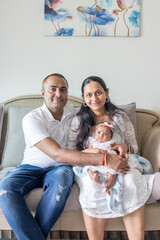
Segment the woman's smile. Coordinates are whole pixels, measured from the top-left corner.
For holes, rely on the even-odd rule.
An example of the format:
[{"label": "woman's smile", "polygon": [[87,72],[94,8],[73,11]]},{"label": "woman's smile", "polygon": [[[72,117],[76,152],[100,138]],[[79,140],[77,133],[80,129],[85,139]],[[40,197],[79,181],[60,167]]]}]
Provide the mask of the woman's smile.
[{"label": "woman's smile", "polygon": [[92,103],[91,104],[91,105],[95,105],[96,106],[100,104],[100,102],[94,102]]}]

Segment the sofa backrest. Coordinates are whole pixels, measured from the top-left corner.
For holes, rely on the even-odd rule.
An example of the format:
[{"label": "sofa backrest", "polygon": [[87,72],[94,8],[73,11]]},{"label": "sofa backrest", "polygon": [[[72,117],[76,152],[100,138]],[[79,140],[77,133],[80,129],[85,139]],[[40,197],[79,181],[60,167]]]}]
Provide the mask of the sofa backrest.
[{"label": "sofa backrest", "polygon": [[[19,137],[18,134],[19,133],[18,128],[20,128],[22,124],[18,122],[25,114],[33,109],[42,105],[44,101],[43,97],[40,95],[30,95],[26,96],[23,96],[12,99],[4,102],[4,116],[3,123],[1,140],[0,149],[0,163],[1,161],[3,152],[5,152],[5,160],[7,163],[2,167],[4,167],[8,166],[8,162],[7,162],[10,157],[12,157],[11,152],[14,150],[18,155],[18,150],[17,146],[14,141],[14,140],[12,141],[7,149],[6,148],[5,142],[14,136],[14,138],[16,142],[16,137]],[[152,127],[160,124],[160,119],[159,115],[151,111],[146,110],[142,109],[136,109],[136,114],[135,111],[135,106],[134,104],[128,104],[130,105],[123,106],[124,110],[129,106],[130,110],[129,113],[134,121],[134,113],[135,115],[135,122],[137,119],[137,126],[134,127],[137,128],[137,138],[138,142],[139,150],[141,149],[141,144],[143,137]],[[82,99],[70,96],[69,95],[67,104],[72,104],[73,106],[80,107],[82,103]],[[8,108],[12,114],[12,116],[15,116],[14,121],[17,121],[12,123],[13,119],[8,119]],[[8,130],[7,123],[10,121],[9,125],[17,125],[17,126],[17,131],[16,128],[10,129],[9,133]],[[18,107],[17,113],[20,114],[20,119],[16,115],[16,111],[12,111],[10,110],[15,108],[14,107],[10,108],[12,106]],[[19,147],[24,147],[24,142],[20,142],[22,146],[18,146]],[[14,159],[12,159],[13,165],[14,167]],[[19,156],[20,159],[22,159],[22,156]],[[133,114],[130,114],[131,110]],[[15,148],[17,149],[12,149]],[[6,152],[4,151],[7,150]]]}]

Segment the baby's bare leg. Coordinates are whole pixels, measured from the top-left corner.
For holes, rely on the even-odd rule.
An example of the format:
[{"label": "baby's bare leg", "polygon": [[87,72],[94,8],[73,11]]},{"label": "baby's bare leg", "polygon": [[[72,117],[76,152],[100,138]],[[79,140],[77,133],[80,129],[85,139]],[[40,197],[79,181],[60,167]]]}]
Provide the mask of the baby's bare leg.
[{"label": "baby's bare leg", "polygon": [[114,175],[108,172],[107,175],[107,180],[104,188],[103,189],[103,193],[107,193],[110,194],[109,188],[110,188],[114,185],[117,174]]}]

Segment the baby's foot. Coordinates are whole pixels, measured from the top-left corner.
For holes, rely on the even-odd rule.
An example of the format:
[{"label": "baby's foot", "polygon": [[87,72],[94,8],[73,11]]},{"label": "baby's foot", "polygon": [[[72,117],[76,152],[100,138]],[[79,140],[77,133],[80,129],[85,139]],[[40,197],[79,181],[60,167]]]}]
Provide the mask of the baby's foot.
[{"label": "baby's foot", "polygon": [[110,191],[108,187],[106,186],[105,186],[102,191],[102,193],[110,195]]},{"label": "baby's foot", "polygon": [[96,171],[94,171],[90,169],[87,170],[89,175],[96,183],[101,184],[102,184],[102,182],[98,175],[98,172]]}]

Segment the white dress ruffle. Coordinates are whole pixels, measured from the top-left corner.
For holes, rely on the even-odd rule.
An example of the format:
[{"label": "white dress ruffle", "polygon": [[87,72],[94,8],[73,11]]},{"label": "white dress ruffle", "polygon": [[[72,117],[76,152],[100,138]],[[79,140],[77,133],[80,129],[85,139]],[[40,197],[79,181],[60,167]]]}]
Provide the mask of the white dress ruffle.
[{"label": "white dress ruffle", "polygon": [[[97,171],[107,180],[107,169],[102,166],[73,167],[75,174],[75,181],[78,185],[80,189],[79,201],[83,210],[87,215],[98,218],[113,218],[123,216],[132,212],[144,205],[151,193],[152,189],[152,184],[155,174],[144,174],[144,172],[150,172],[152,171],[149,164],[141,165],[135,156],[130,154],[128,162],[130,166],[130,171],[125,175],[118,173],[114,186],[110,190],[110,195],[106,194],[102,192],[104,184],[99,185],[91,179],[87,171],[88,168]],[[147,160],[138,156],[142,160]]]}]

